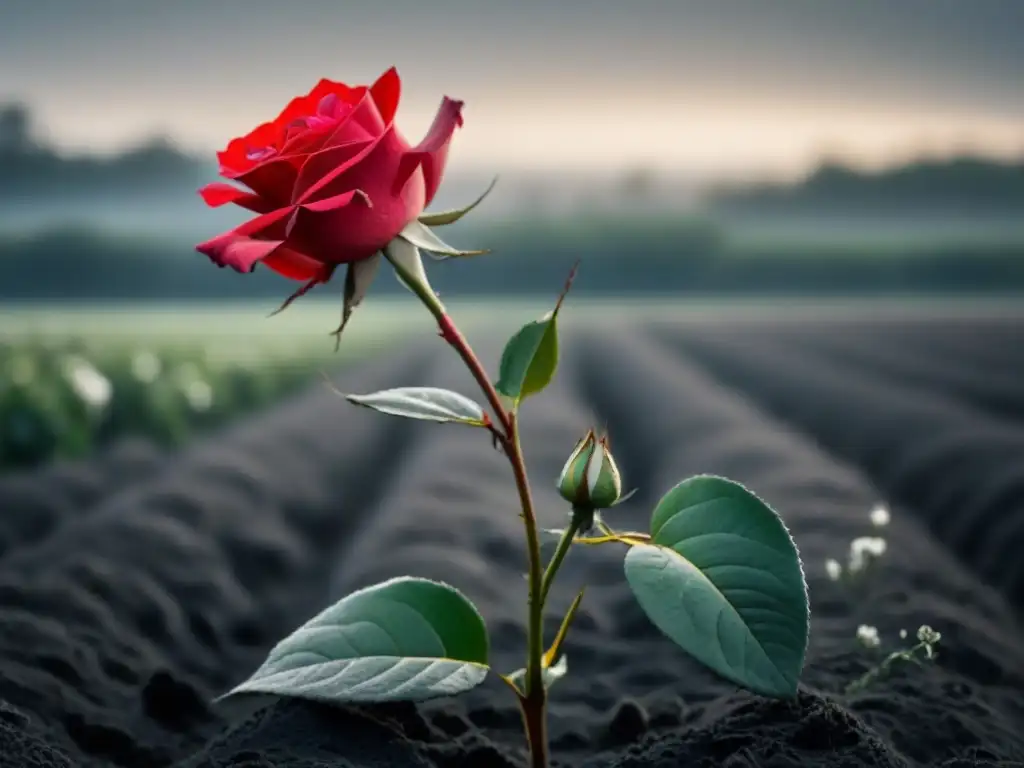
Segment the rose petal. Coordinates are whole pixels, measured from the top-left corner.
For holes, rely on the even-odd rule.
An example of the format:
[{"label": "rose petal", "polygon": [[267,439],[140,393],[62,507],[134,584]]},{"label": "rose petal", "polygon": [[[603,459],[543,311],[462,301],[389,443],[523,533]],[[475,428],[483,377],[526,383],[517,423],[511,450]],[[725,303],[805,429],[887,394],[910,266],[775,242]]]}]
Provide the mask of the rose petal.
[{"label": "rose petal", "polygon": [[293,207],[285,207],[257,217],[229,231],[196,246],[197,250],[207,256],[221,267],[228,266],[240,272],[251,272],[257,262],[262,260],[283,244],[287,236],[287,225],[294,211]]},{"label": "rose petal", "polygon": [[230,177],[229,174],[237,175],[245,172],[259,163],[249,155],[253,149],[263,149],[269,147],[276,147],[281,135],[281,129],[273,123],[264,123],[243,137],[234,139],[230,142],[224,151],[216,153],[222,175]]},{"label": "rose petal", "polygon": [[375,218],[366,212],[374,207],[369,198],[357,189],[314,202],[303,204],[297,207],[287,227],[287,237],[290,245],[319,261],[334,265],[353,262],[368,257],[383,246],[376,241],[374,230]]},{"label": "rose petal", "polygon": [[334,117],[337,109],[342,103],[336,93],[329,93],[321,98],[317,106],[317,115],[320,116],[330,118]]},{"label": "rose petal", "polygon": [[337,212],[337,220],[331,225],[332,249],[345,252],[343,256],[311,249],[318,246],[304,243],[300,249],[318,259],[333,261],[351,260],[353,254],[364,254],[381,248],[397,236],[405,226],[422,212],[425,199],[424,175],[419,171],[395,194],[392,187],[400,162],[409,148],[391,126],[383,135],[357,154],[329,172],[307,189],[302,189],[302,181],[296,185],[296,204],[304,205],[331,198],[356,190],[362,190],[373,203],[372,213],[356,208]]},{"label": "rose petal", "polygon": [[370,153],[379,140],[368,140],[362,139],[324,149],[309,155],[300,172],[293,188],[293,202],[299,203],[315,199],[320,191]]},{"label": "rose petal", "polygon": [[394,120],[400,100],[401,90],[401,80],[396,68],[392,67],[382,74],[370,88],[370,93],[385,125],[390,125]]},{"label": "rose petal", "polygon": [[230,179],[246,185],[258,195],[272,202],[277,206],[287,205],[291,198],[298,172],[291,160],[287,158],[279,157],[256,165],[243,173],[235,175],[227,175]]},{"label": "rose petal", "polygon": [[294,133],[284,141],[281,151],[281,157],[288,160],[297,169],[301,167],[308,155],[323,148],[324,143],[334,130],[336,124],[332,123],[310,127]]},{"label": "rose petal", "polygon": [[463,122],[461,112],[464,102],[445,97],[425,138],[402,158],[394,184],[394,194],[398,194],[418,168],[422,167],[426,189],[426,206],[430,203],[435,195],[442,179],[450,142],[456,128],[461,126]]},{"label": "rose petal", "polygon": [[306,281],[316,278],[322,278],[329,271],[326,265],[308,256],[285,245],[278,248],[265,257],[261,262],[264,266],[285,277],[293,280]]},{"label": "rose petal", "polygon": [[222,174],[236,176],[252,169],[259,162],[249,157],[250,151],[268,148],[280,149],[287,139],[288,128],[295,120],[316,115],[320,104],[325,97],[332,96],[341,102],[350,105],[356,103],[366,91],[366,87],[353,87],[323,78],[306,95],[293,98],[273,121],[263,123],[244,136],[232,140],[225,149],[217,154]]},{"label": "rose petal", "polygon": [[323,78],[304,96],[293,98],[272,123],[283,128],[295,120],[317,114],[317,109],[321,101],[328,95],[333,95],[343,103],[353,103],[358,100],[360,88]]},{"label": "rose petal", "polygon": [[322,145],[327,148],[360,139],[375,138],[381,135],[386,129],[388,125],[383,119],[377,106],[371,94],[367,90],[362,97],[347,115],[333,128],[332,132]]},{"label": "rose petal", "polygon": [[211,183],[200,189],[199,193],[208,207],[218,207],[232,203],[257,213],[268,213],[277,208],[278,206],[255,194],[237,188],[232,185],[223,183]]}]

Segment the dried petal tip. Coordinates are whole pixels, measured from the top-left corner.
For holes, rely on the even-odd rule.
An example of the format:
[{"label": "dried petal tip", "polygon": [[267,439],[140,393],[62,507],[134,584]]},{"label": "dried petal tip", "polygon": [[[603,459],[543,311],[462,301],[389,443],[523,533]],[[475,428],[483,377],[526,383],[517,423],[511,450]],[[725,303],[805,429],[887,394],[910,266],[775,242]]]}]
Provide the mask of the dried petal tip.
[{"label": "dried petal tip", "polygon": [[609,508],[618,502],[622,494],[621,474],[610,451],[607,435],[598,439],[593,430],[589,430],[587,434],[580,440],[564,466],[557,484],[561,495],[576,508],[593,510]]}]

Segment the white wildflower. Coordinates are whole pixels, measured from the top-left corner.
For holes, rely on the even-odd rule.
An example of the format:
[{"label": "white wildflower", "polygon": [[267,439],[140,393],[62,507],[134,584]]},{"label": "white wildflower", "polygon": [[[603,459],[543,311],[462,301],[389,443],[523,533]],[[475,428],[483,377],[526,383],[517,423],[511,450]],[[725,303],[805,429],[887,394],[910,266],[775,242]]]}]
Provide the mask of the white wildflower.
[{"label": "white wildflower", "polygon": [[919,641],[928,645],[933,645],[938,643],[941,638],[941,634],[933,629],[928,625],[921,625],[917,632],[917,637]]},{"label": "white wildflower", "polygon": [[829,579],[833,581],[838,581],[842,575],[842,566],[835,558],[828,558],[825,562],[825,569]]},{"label": "white wildflower", "polygon": [[906,629],[904,628],[899,630],[899,637],[902,639],[906,639],[908,634]]},{"label": "white wildflower", "polygon": [[891,519],[891,515],[888,507],[883,504],[878,504],[870,511],[870,519],[873,526],[878,527],[884,527],[888,525]]},{"label": "white wildflower", "polygon": [[877,628],[869,625],[860,625],[857,630],[856,635],[858,642],[866,648],[877,648],[880,644],[880,640]]},{"label": "white wildflower", "polygon": [[855,573],[864,570],[873,560],[883,556],[887,548],[887,543],[885,539],[880,537],[858,537],[852,541],[850,546],[848,567],[850,571]]}]

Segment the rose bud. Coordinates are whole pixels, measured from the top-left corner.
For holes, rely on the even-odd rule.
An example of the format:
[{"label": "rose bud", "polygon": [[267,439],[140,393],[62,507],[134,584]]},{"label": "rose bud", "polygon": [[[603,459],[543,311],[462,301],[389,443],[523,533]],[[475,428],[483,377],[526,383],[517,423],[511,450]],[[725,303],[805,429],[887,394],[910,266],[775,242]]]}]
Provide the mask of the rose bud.
[{"label": "rose bud", "polygon": [[620,472],[610,451],[607,435],[598,439],[593,430],[589,430],[586,436],[580,440],[564,466],[558,481],[558,487],[561,495],[577,509],[590,511],[612,507],[619,501],[622,494],[622,485]]}]

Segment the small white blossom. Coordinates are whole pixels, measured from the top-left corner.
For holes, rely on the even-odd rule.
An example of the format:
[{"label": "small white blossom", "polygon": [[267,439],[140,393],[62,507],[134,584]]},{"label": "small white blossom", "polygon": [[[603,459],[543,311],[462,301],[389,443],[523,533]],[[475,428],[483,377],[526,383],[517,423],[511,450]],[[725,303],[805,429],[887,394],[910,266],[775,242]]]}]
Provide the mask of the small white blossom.
[{"label": "small white blossom", "polygon": [[871,561],[882,556],[888,547],[885,539],[880,537],[859,537],[851,541],[848,566],[850,571],[855,573],[863,570],[869,565]]},{"label": "small white blossom", "polygon": [[148,384],[154,382],[160,375],[162,369],[162,365],[160,359],[156,355],[149,351],[142,351],[135,355],[132,360],[131,367],[134,377],[141,382]]},{"label": "small white blossom", "polygon": [[109,402],[113,393],[113,389],[109,380],[86,359],[79,357],[71,357],[66,362],[64,368],[65,375],[77,395],[89,406],[96,409],[103,409]]},{"label": "small white blossom", "polygon": [[917,632],[917,637],[919,641],[928,645],[933,645],[939,642],[941,638],[941,634],[927,625],[922,625]]},{"label": "small white blossom", "polygon": [[856,635],[858,642],[866,648],[877,648],[880,644],[880,640],[877,628],[867,625],[860,625],[857,630]]},{"label": "small white blossom", "polygon": [[904,628],[899,630],[899,637],[902,639],[906,639],[908,634],[906,629]]},{"label": "small white blossom", "polygon": [[833,558],[828,558],[825,562],[825,568],[829,579],[833,581],[838,581],[842,575],[842,566],[838,561]]},{"label": "small white blossom", "polygon": [[870,511],[870,519],[873,526],[878,527],[884,527],[888,525],[891,519],[889,508],[883,504],[878,504]]}]

